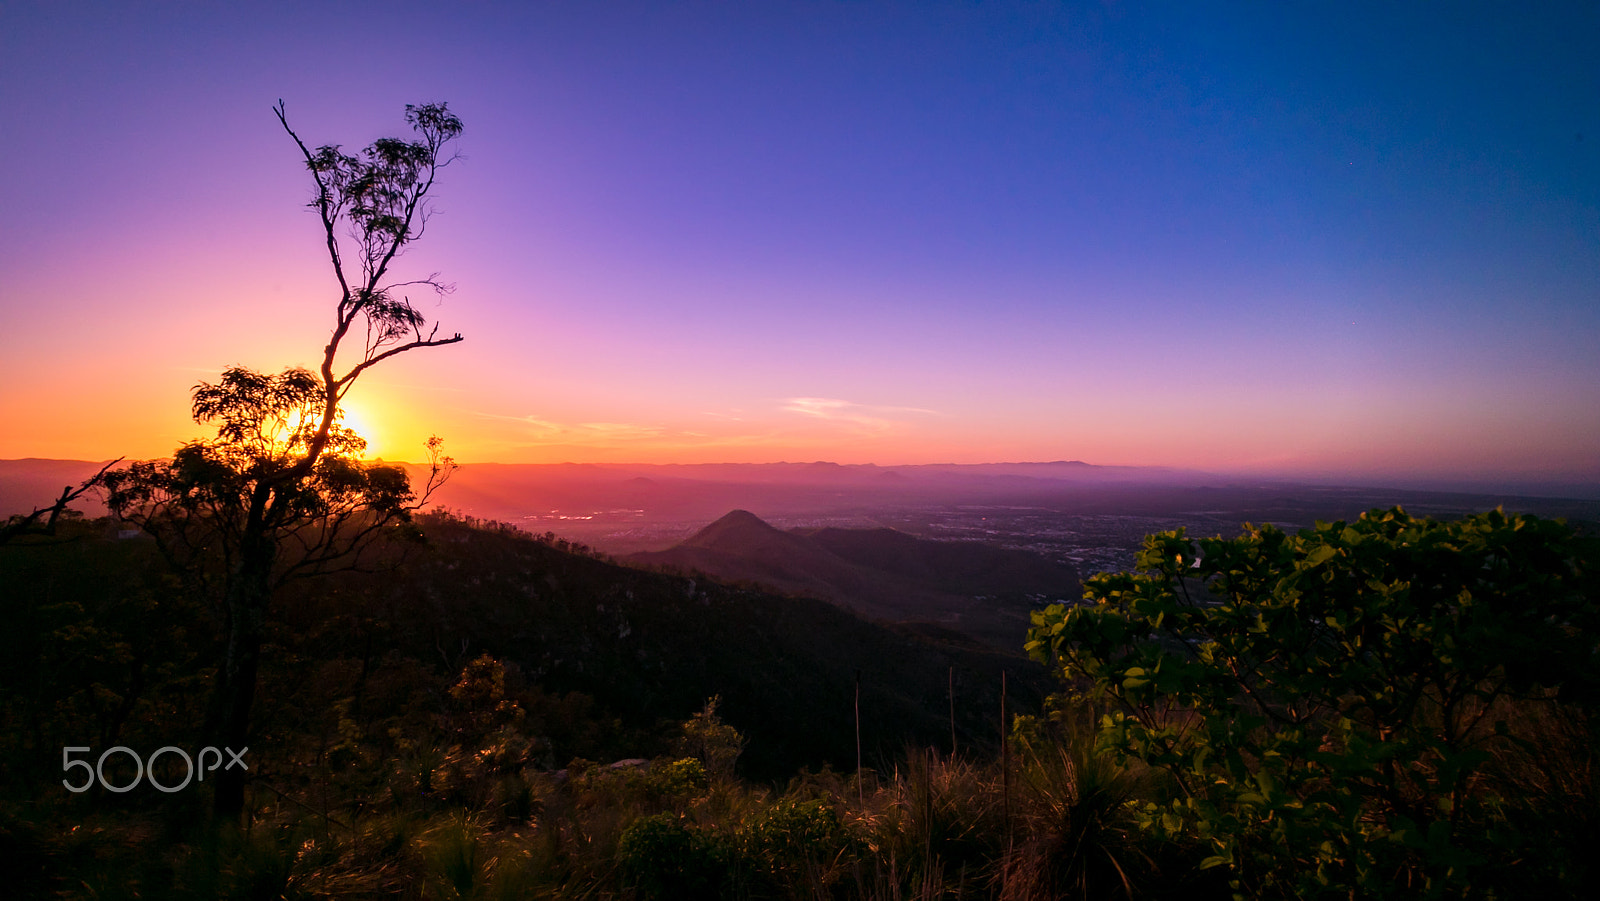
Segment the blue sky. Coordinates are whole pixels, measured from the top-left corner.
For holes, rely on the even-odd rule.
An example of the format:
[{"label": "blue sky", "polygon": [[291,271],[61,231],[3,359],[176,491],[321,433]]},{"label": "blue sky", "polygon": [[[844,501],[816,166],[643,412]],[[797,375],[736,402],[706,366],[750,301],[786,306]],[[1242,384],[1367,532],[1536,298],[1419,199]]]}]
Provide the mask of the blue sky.
[{"label": "blue sky", "polygon": [[270,368],[313,360],[326,333],[330,296],[303,172],[269,108],[281,97],[306,140],[355,147],[400,130],[403,104],[446,99],[466,122],[461,159],[440,182],[437,216],[407,263],[458,285],[432,313],[468,341],[376,371],[352,400],[379,453],[400,458],[437,431],[466,459],[685,461],[812,459],[878,463],[1066,459],[1337,477],[1600,478],[1600,7],[1586,5],[802,3],[296,4],[11,4],[0,10],[0,111],[9,123],[0,188],[0,259],[4,260],[0,457],[158,455],[198,431],[186,418],[188,388],[231,363]]}]

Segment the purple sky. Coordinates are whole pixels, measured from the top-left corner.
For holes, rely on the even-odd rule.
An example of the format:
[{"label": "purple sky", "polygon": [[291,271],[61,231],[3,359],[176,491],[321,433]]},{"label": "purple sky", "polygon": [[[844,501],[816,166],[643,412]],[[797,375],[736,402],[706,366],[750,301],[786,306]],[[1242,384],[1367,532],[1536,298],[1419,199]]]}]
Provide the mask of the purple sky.
[{"label": "purple sky", "polygon": [[187,418],[189,388],[235,362],[265,369],[315,361],[333,301],[301,162],[269,110],[280,97],[305,140],[355,148],[403,129],[403,105],[444,99],[464,119],[463,160],[440,179],[438,214],[406,263],[459,286],[432,314],[468,341],[377,369],[353,396],[352,419],[384,457],[412,459],[434,431],[464,460],[963,462],[1066,459],[1349,478],[1600,480],[1600,5],[1378,4],[577,3],[431,4],[8,3],[0,7],[0,263],[0,457],[157,456],[202,431]]}]

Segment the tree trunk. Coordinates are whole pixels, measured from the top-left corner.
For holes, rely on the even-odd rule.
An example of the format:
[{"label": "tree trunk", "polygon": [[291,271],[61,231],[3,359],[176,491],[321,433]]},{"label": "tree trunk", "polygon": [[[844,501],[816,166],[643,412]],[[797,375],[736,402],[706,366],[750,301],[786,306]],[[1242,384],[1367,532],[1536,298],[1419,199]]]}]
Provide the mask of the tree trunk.
[{"label": "tree trunk", "polygon": [[218,671],[206,729],[211,743],[222,751],[222,765],[215,775],[214,812],[218,818],[237,818],[243,810],[244,788],[249,773],[228,754],[241,754],[248,745],[248,724],[255,691],[266,612],[271,597],[271,576],[276,554],[276,544],[264,534],[247,535],[243,543],[239,567],[228,576],[225,601],[228,613],[229,629],[224,659]]}]

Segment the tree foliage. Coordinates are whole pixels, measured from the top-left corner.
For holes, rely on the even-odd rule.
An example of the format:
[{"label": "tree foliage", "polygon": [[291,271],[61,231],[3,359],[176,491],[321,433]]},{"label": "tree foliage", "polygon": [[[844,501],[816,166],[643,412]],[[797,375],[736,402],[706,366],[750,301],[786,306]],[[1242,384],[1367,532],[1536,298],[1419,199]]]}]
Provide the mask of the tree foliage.
[{"label": "tree foliage", "polygon": [[[203,424],[216,423],[217,438],[187,442],[168,460],[139,462],[104,476],[111,508],[152,535],[182,573],[204,588],[219,588],[236,569],[252,533],[269,532],[277,548],[269,579],[274,588],[293,577],[362,566],[362,555],[374,547],[373,538],[406,525],[419,500],[403,467],[362,462],[367,441],[335,419],[324,435],[322,451],[304,478],[288,478],[303,462],[318,433],[323,398],[320,381],[306,369],[289,369],[275,376],[232,367],[216,384],[202,383],[194,390],[194,419]],[[440,441],[429,441],[430,475],[421,493],[423,499],[448,476],[452,462],[439,454]],[[256,497],[270,491],[270,502],[254,510]]]},{"label": "tree foliage", "polygon": [[[317,212],[322,225],[329,259],[340,287],[334,333],[326,350],[322,371],[323,389],[335,403],[363,371],[387,358],[419,347],[458,342],[460,335],[439,339],[437,325],[425,332],[427,318],[398,290],[410,286],[447,294],[452,288],[433,275],[417,280],[387,283],[391,265],[408,245],[422,236],[430,213],[426,202],[439,170],[458,157],[446,154],[447,146],[462,133],[462,122],[443,104],[407,105],[405,117],[419,138],[413,142],[391,137],[377,140],[358,155],[346,155],[337,144],[310,149],[288,125],[283,103],[273,110],[300,150],[316,187],[309,206]],[[358,325],[364,327],[362,358],[342,375],[335,375],[335,357],[346,336]]]},{"label": "tree foliage", "polygon": [[1098,732],[1103,751],[1163,768],[1180,787],[1175,802],[1145,804],[1141,822],[1158,835],[1199,843],[1209,850],[1205,865],[1231,867],[1239,890],[1258,895],[1439,896],[1469,894],[1474,880],[1529,856],[1528,843],[1506,811],[1516,801],[1497,791],[1496,771],[1534,741],[1539,712],[1589,708],[1594,697],[1599,615],[1596,547],[1560,522],[1493,511],[1450,523],[1414,518],[1397,507],[1290,535],[1272,526],[1248,527],[1240,538],[1190,540],[1181,530],[1148,537],[1135,572],[1098,575],[1087,582],[1084,606],[1054,605],[1035,614],[1028,647],[1035,658],[1051,661],[1105,710]]}]

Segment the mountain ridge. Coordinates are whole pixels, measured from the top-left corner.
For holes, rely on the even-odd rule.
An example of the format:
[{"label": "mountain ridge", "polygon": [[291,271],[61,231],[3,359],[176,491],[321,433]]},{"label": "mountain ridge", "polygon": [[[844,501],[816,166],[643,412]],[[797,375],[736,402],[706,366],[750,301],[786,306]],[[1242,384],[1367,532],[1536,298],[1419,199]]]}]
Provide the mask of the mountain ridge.
[{"label": "mountain ridge", "polygon": [[758,583],[786,593],[830,601],[865,616],[890,622],[932,624],[1010,652],[1021,646],[1031,609],[1053,600],[1069,600],[1078,594],[1078,574],[1070,567],[1032,553],[967,542],[937,542],[889,529],[778,529],[747,510],[733,510],[667,550],[628,554],[624,559],[631,563],[701,572],[723,580]]}]

